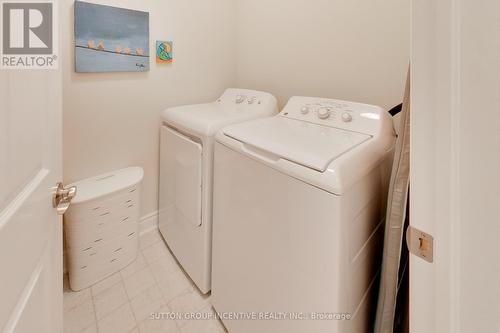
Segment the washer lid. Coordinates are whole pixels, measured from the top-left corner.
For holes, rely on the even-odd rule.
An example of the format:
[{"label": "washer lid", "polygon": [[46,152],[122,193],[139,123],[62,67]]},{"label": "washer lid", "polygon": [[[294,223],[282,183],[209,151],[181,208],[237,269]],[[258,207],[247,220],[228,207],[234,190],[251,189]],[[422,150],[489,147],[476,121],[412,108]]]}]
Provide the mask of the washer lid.
[{"label": "washer lid", "polygon": [[278,117],[266,118],[230,126],[223,129],[223,134],[243,143],[273,154],[290,161],[324,173],[333,160],[364,142],[372,138],[370,135],[329,127],[277,116]]}]

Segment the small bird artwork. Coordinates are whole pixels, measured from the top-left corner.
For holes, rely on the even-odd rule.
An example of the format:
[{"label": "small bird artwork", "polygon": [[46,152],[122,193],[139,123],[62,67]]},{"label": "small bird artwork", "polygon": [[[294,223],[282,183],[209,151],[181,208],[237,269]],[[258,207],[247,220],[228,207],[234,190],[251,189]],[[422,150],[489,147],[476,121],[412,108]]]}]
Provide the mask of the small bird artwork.
[{"label": "small bird artwork", "polygon": [[171,41],[157,41],[156,48],[156,62],[159,64],[172,63],[173,61],[173,42]]},{"label": "small bird artwork", "polygon": [[123,49],[123,53],[126,54],[131,54],[131,49],[127,47]]},{"label": "small bird artwork", "polygon": [[141,48],[137,48],[136,51],[136,55],[141,56],[145,55],[144,54],[144,50]]},{"label": "small bird artwork", "polygon": [[103,50],[105,49],[104,45],[104,41],[103,43],[102,41],[98,44],[97,49],[102,51]]},{"label": "small bird artwork", "polygon": [[87,47],[90,49],[95,49],[95,42],[93,40],[89,40],[87,43]]},{"label": "small bird artwork", "polygon": [[115,53],[122,53],[122,48],[119,46],[118,45],[115,49]]}]

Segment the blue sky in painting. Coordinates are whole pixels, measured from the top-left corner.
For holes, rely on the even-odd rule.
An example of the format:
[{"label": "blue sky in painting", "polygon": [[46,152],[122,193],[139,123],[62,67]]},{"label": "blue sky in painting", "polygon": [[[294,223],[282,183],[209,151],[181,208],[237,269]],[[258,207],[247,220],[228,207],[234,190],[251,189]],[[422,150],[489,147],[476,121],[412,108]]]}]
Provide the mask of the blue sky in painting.
[{"label": "blue sky in painting", "polygon": [[144,56],[149,56],[149,13],[101,5],[92,4],[79,1],[75,1],[75,33],[76,45],[86,47],[89,40],[93,40],[96,45],[103,41],[105,50],[114,51],[117,47],[124,48],[130,48],[133,52],[140,47],[144,51]]}]

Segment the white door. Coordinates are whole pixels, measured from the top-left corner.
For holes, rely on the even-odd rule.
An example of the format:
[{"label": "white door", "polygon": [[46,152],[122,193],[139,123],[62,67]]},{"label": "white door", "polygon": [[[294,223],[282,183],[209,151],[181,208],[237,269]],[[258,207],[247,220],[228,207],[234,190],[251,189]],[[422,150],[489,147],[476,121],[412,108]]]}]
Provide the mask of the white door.
[{"label": "white door", "polygon": [[53,333],[62,332],[62,271],[62,220],[52,205],[53,186],[62,179],[61,116],[61,71],[17,71],[0,71],[0,332]]},{"label": "white door", "polygon": [[434,236],[434,263],[428,263],[412,255],[410,261],[410,329],[412,333],[439,333],[500,332],[500,145],[500,2],[496,0],[475,1],[465,0],[416,0],[412,6],[412,136],[411,225]]},{"label": "white door", "polygon": [[166,234],[174,232],[170,228],[177,229],[180,224],[183,230],[200,227],[202,223],[201,215],[202,184],[202,157],[203,149],[201,144],[182,134],[166,126],[162,126],[161,131],[161,178],[162,184],[160,192],[160,230]]}]

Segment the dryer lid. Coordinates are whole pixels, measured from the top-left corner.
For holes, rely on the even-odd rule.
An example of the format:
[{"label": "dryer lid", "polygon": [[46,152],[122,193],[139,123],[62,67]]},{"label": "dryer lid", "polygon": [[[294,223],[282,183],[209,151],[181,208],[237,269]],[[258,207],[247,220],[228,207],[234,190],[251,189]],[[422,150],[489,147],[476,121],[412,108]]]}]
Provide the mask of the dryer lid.
[{"label": "dryer lid", "polygon": [[329,127],[277,116],[278,117],[266,118],[230,126],[223,129],[223,134],[243,143],[273,154],[290,161],[321,172],[325,172],[332,161],[364,142],[372,138],[370,135]]},{"label": "dryer lid", "polygon": [[184,132],[200,137],[212,137],[225,126],[249,120],[276,115],[278,110],[275,97],[268,93],[244,89],[227,89],[225,92],[216,102],[196,105],[189,105],[171,108],[163,111],[162,116],[163,122]]},{"label": "dryer lid", "polygon": [[240,121],[253,119],[253,114],[243,111],[237,113],[235,109],[225,105],[220,105],[216,103],[206,103],[208,104],[191,105],[172,108],[165,111],[162,114],[163,121],[172,126],[180,128],[193,134],[212,136],[221,128],[226,125]]}]

